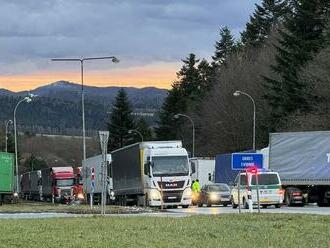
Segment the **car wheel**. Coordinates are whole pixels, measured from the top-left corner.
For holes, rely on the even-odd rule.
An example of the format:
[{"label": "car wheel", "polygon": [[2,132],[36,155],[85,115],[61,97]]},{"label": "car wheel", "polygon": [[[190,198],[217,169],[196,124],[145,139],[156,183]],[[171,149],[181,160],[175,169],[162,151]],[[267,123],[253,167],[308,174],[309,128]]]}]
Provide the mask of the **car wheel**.
[{"label": "car wheel", "polygon": [[285,197],[285,204],[288,206],[292,206],[291,200],[290,197],[290,193],[287,191],[286,190]]},{"label": "car wheel", "polygon": [[226,203],[222,205],[225,207],[227,207],[229,205]]},{"label": "car wheel", "polygon": [[262,208],[266,209],[267,207],[267,205],[262,205]]},{"label": "car wheel", "polygon": [[275,208],[280,208],[281,206],[281,204],[275,204]]},{"label": "car wheel", "polygon": [[190,206],[188,205],[183,205],[182,208],[188,208]]},{"label": "car wheel", "polygon": [[249,209],[249,207],[247,202],[244,196],[243,201],[243,205],[245,209]]}]

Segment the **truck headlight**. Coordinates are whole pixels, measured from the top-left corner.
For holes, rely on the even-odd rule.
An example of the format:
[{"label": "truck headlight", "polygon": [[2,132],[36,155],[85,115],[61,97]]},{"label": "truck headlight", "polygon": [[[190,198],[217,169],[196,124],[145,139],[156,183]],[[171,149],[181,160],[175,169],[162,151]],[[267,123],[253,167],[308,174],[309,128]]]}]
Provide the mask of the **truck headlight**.
[{"label": "truck headlight", "polygon": [[111,189],[110,194],[110,196],[113,197],[115,196],[114,190],[113,192]]},{"label": "truck headlight", "polygon": [[161,198],[161,195],[159,191],[156,189],[151,189],[150,192],[150,199],[153,200],[158,200],[158,202]]},{"label": "truck headlight", "polygon": [[80,192],[77,196],[78,199],[84,199],[84,195],[81,193]]},{"label": "truck headlight", "polygon": [[14,192],[13,195],[16,199],[18,197],[18,193],[16,192]]},{"label": "truck headlight", "polygon": [[183,199],[186,200],[190,200],[192,197],[192,190],[190,188],[186,188],[183,193]]}]

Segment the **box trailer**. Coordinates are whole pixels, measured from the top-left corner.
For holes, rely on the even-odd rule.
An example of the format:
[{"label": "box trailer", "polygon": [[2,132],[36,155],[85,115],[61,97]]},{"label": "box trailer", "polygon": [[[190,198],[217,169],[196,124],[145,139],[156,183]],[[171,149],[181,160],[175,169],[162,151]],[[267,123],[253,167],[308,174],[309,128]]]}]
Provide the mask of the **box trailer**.
[{"label": "box trailer", "polygon": [[215,169],[215,159],[213,158],[200,158],[196,157],[198,158],[190,158],[191,166],[194,167],[194,172],[192,175],[192,180],[194,180],[198,179],[201,187],[202,187],[207,184],[212,183],[214,179]]},{"label": "box trailer", "polygon": [[113,188],[117,203],[124,205],[129,204],[156,206],[179,206],[188,207],[191,203],[191,168],[189,164],[187,149],[182,148],[182,141],[151,141],[133,144],[111,152],[112,162]]},{"label": "box trailer", "polygon": [[319,206],[330,206],[330,131],[317,131],[315,132],[298,132],[276,133],[271,133],[269,141],[269,168],[279,173],[281,179],[282,185],[285,190],[285,203],[289,205],[298,204],[302,205],[307,202],[317,202]]},{"label": "box trailer", "polygon": [[[88,158],[82,162],[82,169],[83,189],[87,197],[87,202],[91,201],[90,200],[91,193],[93,193],[94,201],[101,203],[102,191],[102,168],[103,162],[102,155],[98,155],[93,157]],[[108,204],[111,200],[114,200],[113,195],[112,189],[113,189],[112,183],[111,170],[111,154],[107,154],[106,158],[107,162],[106,167],[107,180],[106,184],[107,194],[107,200]],[[94,182],[92,186],[92,173],[94,170]]]},{"label": "box trailer", "polygon": [[14,164],[14,159],[13,154],[10,153],[0,152],[0,204],[2,204],[4,200],[5,197],[8,197],[13,198],[14,194],[14,172],[13,168]]}]

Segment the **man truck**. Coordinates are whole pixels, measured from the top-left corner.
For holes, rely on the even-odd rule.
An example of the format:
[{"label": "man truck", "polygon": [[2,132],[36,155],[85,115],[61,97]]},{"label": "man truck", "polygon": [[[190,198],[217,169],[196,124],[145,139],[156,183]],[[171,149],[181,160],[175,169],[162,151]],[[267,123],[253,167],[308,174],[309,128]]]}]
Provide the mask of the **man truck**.
[{"label": "man truck", "polygon": [[3,202],[5,197],[9,197],[9,198],[13,199],[14,195],[14,172],[13,167],[14,161],[13,154],[10,153],[0,152],[0,206]]},{"label": "man truck", "polygon": [[287,205],[292,205],[296,204],[303,205],[304,203],[317,202],[319,206],[330,206],[330,131],[318,131],[314,132],[300,132],[270,133],[269,154],[269,169],[278,172],[281,178],[282,186],[285,190],[284,200]]},{"label": "man truck", "polygon": [[43,197],[45,201],[50,200],[54,203],[55,202],[67,202],[73,199],[73,194],[74,178],[73,167],[52,167],[50,168],[44,169],[41,171],[42,179],[42,185]]},{"label": "man truck", "polygon": [[163,206],[180,206],[187,208],[191,203],[191,176],[192,172],[188,157],[188,153],[182,146],[182,141],[154,141],[150,142],[143,142],[130,145],[111,152],[112,162],[113,187],[117,203],[123,205],[133,205],[154,206],[158,207]]}]

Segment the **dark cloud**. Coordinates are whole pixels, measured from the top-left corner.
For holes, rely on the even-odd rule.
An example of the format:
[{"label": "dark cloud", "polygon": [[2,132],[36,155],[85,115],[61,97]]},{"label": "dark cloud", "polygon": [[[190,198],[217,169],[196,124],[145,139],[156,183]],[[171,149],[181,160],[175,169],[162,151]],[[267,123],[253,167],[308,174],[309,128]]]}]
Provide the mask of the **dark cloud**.
[{"label": "dark cloud", "polygon": [[49,69],[49,63],[42,63],[42,61],[54,57],[91,56],[104,55],[116,55],[131,63],[122,63],[122,66],[144,64],[157,61],[178,61],[192,51],[200,56],[209,56],[213,51],[213,45],[218,36],[219,27],[228,25],[237,37],[254,8],[254,3],[260,1],[234,0],[137,0],[10,0],[0,0],[0,48],[2,73],[12,72],[16,70],[25,70],[17,67],[17,63],[30,64],[27,69]]}]

